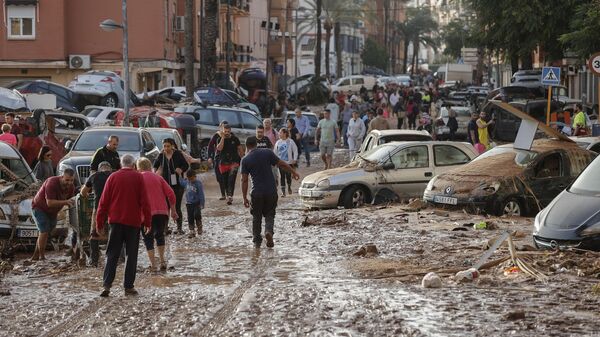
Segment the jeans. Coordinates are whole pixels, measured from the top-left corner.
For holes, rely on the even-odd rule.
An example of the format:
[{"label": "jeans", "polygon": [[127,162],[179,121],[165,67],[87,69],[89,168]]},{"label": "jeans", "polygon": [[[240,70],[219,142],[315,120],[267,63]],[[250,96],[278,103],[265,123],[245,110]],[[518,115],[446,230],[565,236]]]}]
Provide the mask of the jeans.
[{"label": "jeans", "polygon": [[111,288],[113,282],[115,277],[118,261],[123,245],[125,245],[126,253],[126,263],[124,277],[124,288],[129,289],[133,288],[136,275],[138,253],[140,232],[140,228],[136,227],[119,224],[110,224],[110,232],[106,255],[107,256],[103,279],[103,284],[105,288]]},{"label": "jeans", "polygon": [[309,141],[309,137],[307,136],[303,137],[302,136],[301,143],[302,151],[303,151],[308,165],[310,164],[310,160]]},{"label": "jeans", "polygon": [[225,187],[226,193],[228,197],[233,197],[234,192],[236,183],[237,175],[239,167],[235,167],[230,170],[223,173],[222,175]]},{"label": "jeans", "polygon": [[165,238],[164,233],[169,220],[168,215],[161,214],[157,214],[152,216],[152,230],[148,235],[142,227],[142,234],[145,246],[147,250],[154,250],[154,243],[156,240],[156,246],[165,246]]},{"label": "jeans", "polygon": [[[175,209],[178,216],[178,219],[176,220],[177,224],[177,229],[180,230],[182,229],[183,218],[181,217],[183,216],[181,208],[182,200],[184,192],[185,192],[183,186],[179,185],[171,186],[172,190],[173,189],[176,199]],[[169,207],[171,206],[170,204]]]},{"label": "jeans", "polygon": [[410,129],[412,130],[416,129],[416,117],[418,117],[414,114],[413,114],[409,116],[408,117],[408,129]]},{"label": "jeans", "polygon": [[348,146],[348,139],[347,132],[349,124],[349,123],[343,122],[342,133],[345,147],[346,146]]},{"label": "jeans", "polygon": [[201,229],[202,225],[201,206],[200,203],[194,203],[190,204],[186,204],[186,206],[188,217],[188,225],[190,230],[192,231],[196,228]]},{"label": "jeans", "polygon": [[285,188],[286,186],[286,182],[287,180],[287,185],[291,190],[291,181],[292,183],[291,173],[281,168],[279,168],[280,177],[280,181],[282,192]]},{"label": "jeans", "polygon": [[215,175],[220,188],[221,196],[224,197],[226,196],[225,182],[223,181],[223,177],[219,169],[219,160],[217,159],[215,159],[213,165],[214,165]]},{"label": "jeans", "polygon": [[360,147],[362,143],[362,139],[359,138],[349,137],[348,138],[349,152],[350,160],[352,160],[356,154],[357,151]]},{"label": "jeans", "polygon": [[262,241],[261,231],[262,233],[262,218],[265,217],[265,232],[274,233],[274,222],[278,197],[276,193],[275,194],[266,196],[251,196],[251,207],[250,211],[253,218],[252,222],[253,226],[253,242],[259,245]]}]

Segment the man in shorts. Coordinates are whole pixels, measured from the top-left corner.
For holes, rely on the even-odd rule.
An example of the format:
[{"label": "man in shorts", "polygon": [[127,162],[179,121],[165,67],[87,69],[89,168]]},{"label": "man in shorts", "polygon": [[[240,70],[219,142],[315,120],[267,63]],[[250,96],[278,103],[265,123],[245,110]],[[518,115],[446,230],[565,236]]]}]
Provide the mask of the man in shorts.
[{"label": "man in shorts", "polygon": [[32,260],[45,260],[45,251],[48,238],[50,234],[57,224],[57,216],[64,206],[70,207],[74,206],[74,200],[70,199],[75,195],[74,188],[74,175],[75,173],[73,169],[65,169],[62,176],[51,177],[46,180],[41,187],[34,198],[32,204],[32,211],[33,219],[36,224],[39,231],[36,247],[33,255]]},{"label": "man in shorts", "polygon": [[317,127],[315,140],[315,144],[319,147],[321,158],[325,164],[325,169],[329,169],[332,168],[332,158],[334,149],[336,144],[336,139],[338,143],[341,140],[340,133],[338,126],[336,122],[330,119],[331,113],[329,109],[326,109],[324,113],[324,119],[320,120]]}]

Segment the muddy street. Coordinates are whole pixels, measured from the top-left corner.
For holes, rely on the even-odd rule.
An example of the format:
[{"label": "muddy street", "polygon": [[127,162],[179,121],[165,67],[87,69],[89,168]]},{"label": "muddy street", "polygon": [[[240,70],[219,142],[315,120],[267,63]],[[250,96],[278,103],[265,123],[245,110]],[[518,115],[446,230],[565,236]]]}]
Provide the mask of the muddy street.
[{"label": "muddy street", "polygon": [[[242,205],[239,191],[232,207],[216,199],[215,184],[210,174],[202,176],[209,199],[204,213],[204,235],[194,238],[172,235],[168,237],[169,270],[165,273],[143,272],[149,263],[141,244],[136,287],[141,295],[125,298],[122,287],[122,264],[110,298],[100,298],[102,268],[77,267],[69,264],[63,251],[49,253],[49,261],[30,264],[22,254],[13,263],[13,268],[0,281],[0,289],[11,294],[0,298],[0,336],[128,336],[135,335],[158,336],[469,336],[572,336],[594,336],[599,318],[596,284],[600,275],[598,256],[592,253],[574,253],[530,252],[526,260],[549,278],[545,282],[528,277],[521,272],[505,272],[512,265],[507,261],[483,271],[474,282],[456,283],[445,269],[467,269],[482,256],[489,241],[506,229],[515,231],[515,245],[525,254],[531,242],[532,220],[520,218],[488,219],[459,212],[437,211],[404,205],[370,206],[354,210],[303,211],[296,194],[280,199],[275,230],[275,248],[255,250],[252,244],[250,213]],[[422,288],[421,279],[425,271],[437,270],[442,279],[442,288]],[[508,256],[508,249],[502,245],[489,260]],[[493,229],[475,230],[472,225],[485,220]],[[323,169],[320,164],[300,170],[303,175]],[[367,249],[359,250],[363,245],[374,245],[377,251]]]}]

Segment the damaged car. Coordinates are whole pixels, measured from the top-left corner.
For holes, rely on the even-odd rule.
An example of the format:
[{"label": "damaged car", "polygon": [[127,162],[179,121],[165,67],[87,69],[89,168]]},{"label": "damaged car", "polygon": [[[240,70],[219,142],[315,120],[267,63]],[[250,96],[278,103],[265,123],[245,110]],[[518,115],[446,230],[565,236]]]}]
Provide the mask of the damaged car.
[{"label": "damaged car", "polygon": [[463,165],[471,161],[477,154],[472,145],[467,143],[451,142],[420,141],[418,142],[392,142],[384,144],[358,155],[356,159],[347,166],[323,171],[312,174],[304,178],[299,189],[299,195],[304,206],[310,208],[334,208],[340,206],[348,209],[359,207],[367,203],[376,203],[402,200],[421,196],[426,185],[432,177]]},{"label": "damaged car", "polygon": [[[32,218],[32,201],[40,186],[25,159],[15,148],[3,142],[0,142],[0,240],[7,240],[12,243],[21,243],[27,245],[34,244],[39,232]],[[66,213],[63,209],[58,215],[57,220],[57,226],[52,235],[65,238],[67,233]]]},{"label": "damaged car", "polygon": [[459,169],[451,170],[432,179],[425,190],[423,197],[425,201],[439,206],[464,208],[472,212],[498,215],[521,216],[534,215],[551,202],[553,198],[568,186],[596,156],[594,153],[581,148],[573,142],[550,139],[536,139],[530,150],[516,149],[510,144],[495,147]]},{"label": "damaged car", "polygon": [[600,250],[600,193],[600,159],[595,159],[568,188],[562,192],[545,208],[535,217],[533,237],[535,245],[539,248],[561,249],[566,248],[574,248]]}]

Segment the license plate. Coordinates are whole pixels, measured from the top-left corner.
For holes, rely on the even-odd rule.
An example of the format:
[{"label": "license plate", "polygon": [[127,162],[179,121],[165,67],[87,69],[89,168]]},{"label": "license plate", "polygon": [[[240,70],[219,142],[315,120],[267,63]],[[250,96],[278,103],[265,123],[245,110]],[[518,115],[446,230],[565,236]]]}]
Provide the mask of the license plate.
[{"label": "license plate", "polygon": [[434,202],[437,203],[455,205],[457,205],[457,198],[441,196],[434,196]]},{"label": "license plate", "polygon": [[17,235],[18,237],[25,238],[29,238],[38,237],[38,230],[18,230]]},{"label": "license plate", "polygon": [[305,197],[311,197],[311,191],[309,190],[300,190],[300,196]]}]

